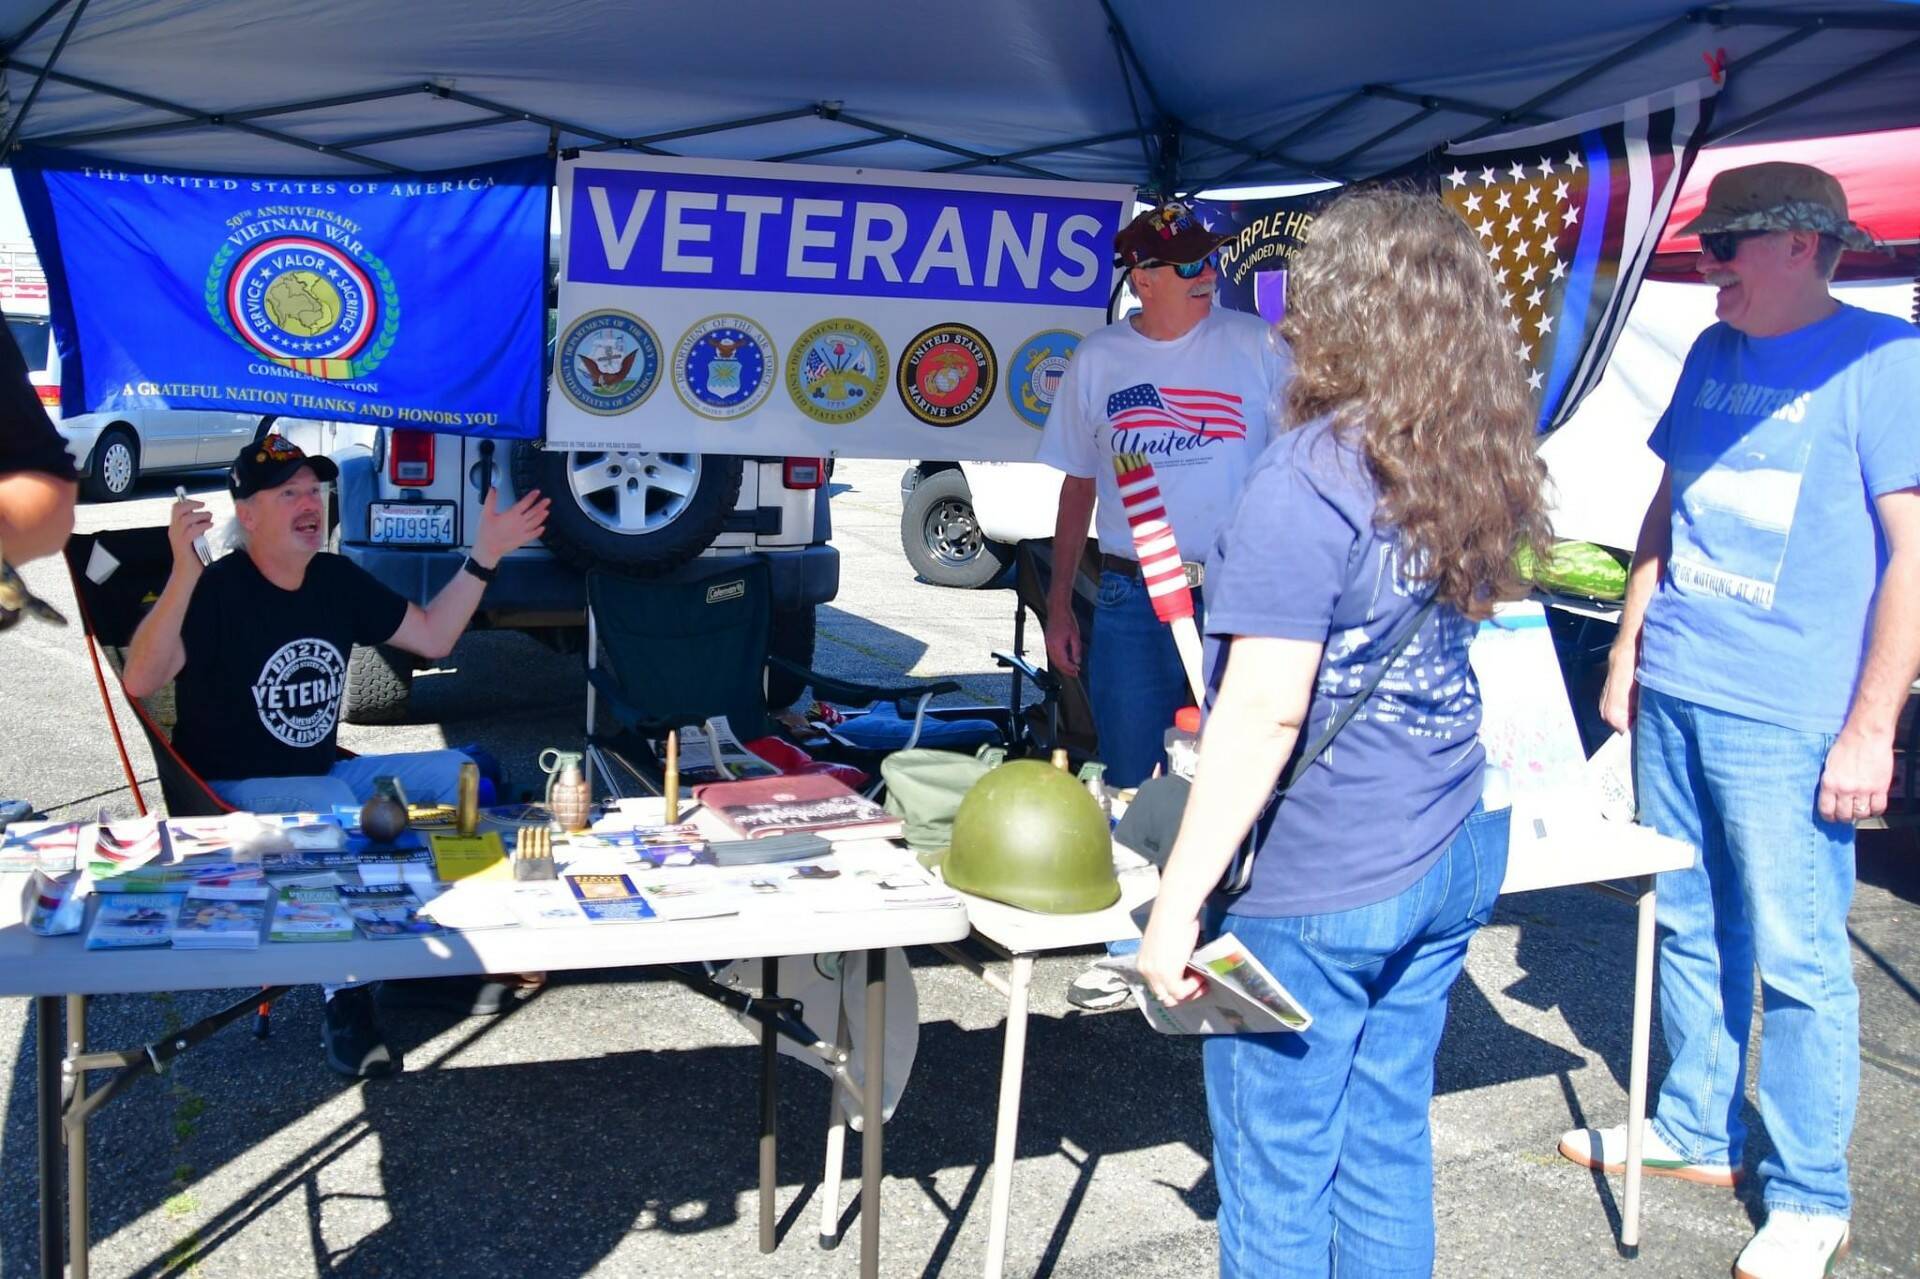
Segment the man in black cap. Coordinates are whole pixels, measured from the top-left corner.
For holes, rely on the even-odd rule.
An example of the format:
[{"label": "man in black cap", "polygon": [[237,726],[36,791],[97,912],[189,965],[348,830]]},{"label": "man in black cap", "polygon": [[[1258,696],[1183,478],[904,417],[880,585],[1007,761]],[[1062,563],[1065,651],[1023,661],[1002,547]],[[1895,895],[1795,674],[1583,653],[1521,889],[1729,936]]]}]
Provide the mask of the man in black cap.
[{"label": "man in black cap", "polygon": [[[1086,684],[1108,782],[1121,787],[1138,785],[1163,759],[1163,739],[1179,709],[1193,701],[1170,629],[1156,618],[1116,478],[1115,457],[1143,453],[1152,465],[1177,548],[1194,587],[1198,571],[1267,442],[1270,409],[1291,373],[1291,355],[1277,334],[1256,316],[1215,308],[1216,250],[1225,236],[1207,229],[1190,206],[1174,201],[1139,215],[1114,237],[1115,265],[1127,269],[1141,308],[1129,317],[1086,336],[1073,355],[1046,421],[1037,459],[1064,472],[1053,545],[1055,565],[1078,564],[1098,495],[1097,526],[1102,572],[1092,636],[1083,643],[1071,607],[1072,571],[1054,573],[1046,635],[1049,664],[1072,676],[1087,662]],[[1125,1000],[1127,987],[1106,969],[1093,969],[1075,982],[1069,997],[1082,1008],[1110,1007]]]},{"label": "man in black cap", "polygon": [[[388,644],[427,658],[444,658],[464,631],[501,557],[541,536],[549,505],[535,490],[501,511],[489,492],[469,559],[428,606],[414,605],[345,558],[326,552],[326,487],[339,472],[325,456],[312,458],[277,433],[241,450],[228,475],[243,548],[204,565],[194,545],[212,523],[202,503],[184,498],[174,504],[169,532],[174,562],[167,584],[132,639],[123,678],[128,695],[141,698],[176,680],[176,749],[221,797],[238,808],[257,812],[322,811],[368,798],[375,778],[396,775],[412,801],[452,802],[463,755],[451,750],[337,759],[336,738],[349,654],[354,644]],[[328,999],[326,1041],[329,1065],[350,1075],[389,1074],[400,1068],[373,1019],[370,987],[351,987]]]}]

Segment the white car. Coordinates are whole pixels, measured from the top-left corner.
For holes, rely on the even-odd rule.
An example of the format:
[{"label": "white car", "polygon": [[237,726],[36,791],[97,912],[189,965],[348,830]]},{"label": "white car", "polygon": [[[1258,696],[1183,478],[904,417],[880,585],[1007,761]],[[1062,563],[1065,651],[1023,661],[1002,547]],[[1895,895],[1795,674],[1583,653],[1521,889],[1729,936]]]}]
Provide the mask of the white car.
[{"label": "white car", "polygon": [[1015,545],[1021,540],[1052,538],[1063,474],[1038,462],[962,462],[921,462],[907,468],[902,477],[902,545],[907,558],[922,580],[935,585],[975,589],[993,583],[1013,557]]},{"label": "white car", "polygon": [[127,496],[142,473],[196,470],[227,466],[244,445],[252,441],[267,420],[259,414],[192,409],[170,410],[136,410],[63,416],[60,361],[46,316],[8,313],[6,323],[24,358],[31,381],[82,476],[82,490],[91,500],[110,501]]}]

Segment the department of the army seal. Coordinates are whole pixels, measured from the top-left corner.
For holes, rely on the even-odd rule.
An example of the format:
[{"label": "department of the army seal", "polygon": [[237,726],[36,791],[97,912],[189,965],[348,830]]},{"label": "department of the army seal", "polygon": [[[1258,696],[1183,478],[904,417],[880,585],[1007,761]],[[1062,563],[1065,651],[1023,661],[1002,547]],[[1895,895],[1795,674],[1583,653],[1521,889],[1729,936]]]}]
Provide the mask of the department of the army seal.
[{"label": "department of the army seal", "polygon": [[958,426],[976,416],[990,400],[997,380],[995,357],[985,337],[975,329],[955,322],[930,327],[914,337],[901,358],[896,381],[900,397],[910,413],[923,422],[940,427]]},{"label": "department of the army seal", "polygon": [[682,336],[676,348],[672,379],[675,391],[691,411],[708,418],[726,420],[743,416],[759,406],[771,391],[775,348],[768,334],[755,321],[735,314],[720,314],[698,321]]},{"label": "department of the army seal", "polygon": [[627,412],[646,400],[658,384],[661,367],[661,346],[652,329],[638,317],[624,311],[606,309],[589,312],[577,318],[561,334],[556,353],[555,381],[569,400],[586,412],[609,417]]},{"label": "department of the army seal", "polygon": [[875,331],[866,325],[848,318],[835,318],[818,323],[802,333],[790,350],[786,365],[786,386],[795,405],[809,418],[827,424],[848,424],[866,415],[883,395],[889,373],[887,349]]},{"label": "department of the army seal", "polygon": [[1007,393],[1010,404],[1016,415],[1036,430],[1042,428],[1062,378],[1081,336],[1066,330],[1049,330],[1037,334],[1024,342],[1009,362]]}]

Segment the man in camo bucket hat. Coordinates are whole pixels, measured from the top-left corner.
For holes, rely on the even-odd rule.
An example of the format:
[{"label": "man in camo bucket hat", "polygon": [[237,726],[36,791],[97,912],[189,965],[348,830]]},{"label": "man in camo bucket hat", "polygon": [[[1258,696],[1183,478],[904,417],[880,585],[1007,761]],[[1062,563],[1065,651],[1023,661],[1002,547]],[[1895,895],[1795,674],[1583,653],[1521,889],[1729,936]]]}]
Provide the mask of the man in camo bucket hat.
[{"label": "man in camo bucket hat", "polygon": [[[1702,240],[1696,271],[1716,292],[1718,322],[1696,340],[1649,446],[1667,465],[1642,527],[1600,710],[1615,729],[1633,728],[1639,821],[1698,849],[1694,866],[1659,877],[1661,1016],[1672,1060],[1640,1148],[1645,1172],[1727,1187],[1743,1177],[1745,1076],[1757,966],[1766,1008],[1757,1093],[1773,1152],[1757,1164],[1768,1216],[1735,1265],[1735,1279],[1822,1279],[1848,1248],[1851,1203],[1846,1162],[1859,1080],[1858,1002],[1846,925],[1854,877],[1854,823],[1886,811],[1896,721],[1920,659],[1920,435],[1911,425],[1920,396],[1920,332],[1903,319],[1858,309],[1834,299],[1828,286],[1843,249],[1872,247],[1874,239],[1849,219],[1845,194],[1833,176],[1803,164],[1766,163],[1724,171],[1711,182],[1705,210],[1682,230]],[[1560,1153],[1589,1168],[1625,1169],[1626,1128],[1571,1130]]]}]

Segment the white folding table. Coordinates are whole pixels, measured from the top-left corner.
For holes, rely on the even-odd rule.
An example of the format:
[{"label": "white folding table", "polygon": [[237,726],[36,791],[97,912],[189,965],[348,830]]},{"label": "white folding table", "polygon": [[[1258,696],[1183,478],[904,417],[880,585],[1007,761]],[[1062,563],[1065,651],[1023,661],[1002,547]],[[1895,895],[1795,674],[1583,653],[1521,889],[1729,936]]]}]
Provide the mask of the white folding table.
[{"label": "white folding table", "polygon": [[[1575,833],[1550,842],[1517,843],[1512,850],[1501,894],[1586,884],[1621,896],[1637,904],[1637,923],[1628,1106],[1628,1146],[1621,1237],[1624,1247],[1638,1247],[1641,1174],[1639,1159],[1646,1095],[1654,949],[1655,874],[1692,865],[1693,848],[1644,827],[1596,820]],[[1012,962],[1004,979],[961,950],[945,944],[938,948],[968,967],[1008,999],[996,1133],[985,1276],[998,1279],[1003,1273],[1025,1054],[1029,993],[1035,959],[1039,954],[1139,937],[1129,912],[1157,892],[1157,875],[1151,868],[1121,873],[1122,899],[1113,907],[1086,915],[1041,915],[962,893],[975,937]],[[1627,881],[1624,890],[1610,881]]]},{"label": "white folding table", "polygon": [[[42,939],[22,924],[29,875],[0,876],[0,994],[35,999],[40,1173],[41,1275],[53,1279],[61,1274],[60,1144],[66,1140],[67,1214],[72,1279],[87,1279],[88,1222],[85,1144],[88,1115],[149,1063],[156,1070],[190,1043],[248,1012],[257,999],[247,999],[186,1033],[130,1052],[89,1053],[85,1033],[86,999],[93,994],[301,985],[479,974],[688,964],[751,958],[764,960],[761,1004],[777,998],[774,960],[782,956],[866,950],[866,1017],[872,1032],[863,1047],[862,1114],[880,1115],[888,948],[956,941],[968,934],[967,914],[961,904],[824,913],[758,908],[724,918],[547,928],[513,927],[397,940],[263,944],[256,950],[224,952],[153,949],[86,951],[81,935]],[[794,1018],[762,1017],[759,1177],[761,1251],[774,1247],[776,1023],[796,1039]],[[862,1279],[877,1277],[883,1124],[864,1124],[861,1263]],[[827,1026],[810,1046],[834,1063],[838,1086],[853,1088],[847,1050]],[[836,850],[854,857],[911,860],[906,851],[870,841]],[[88,1095],[86,1074],[114,1069],[106,1088]],[[64,997],[67,1033],[63,1049],[56,1029]]]}]

